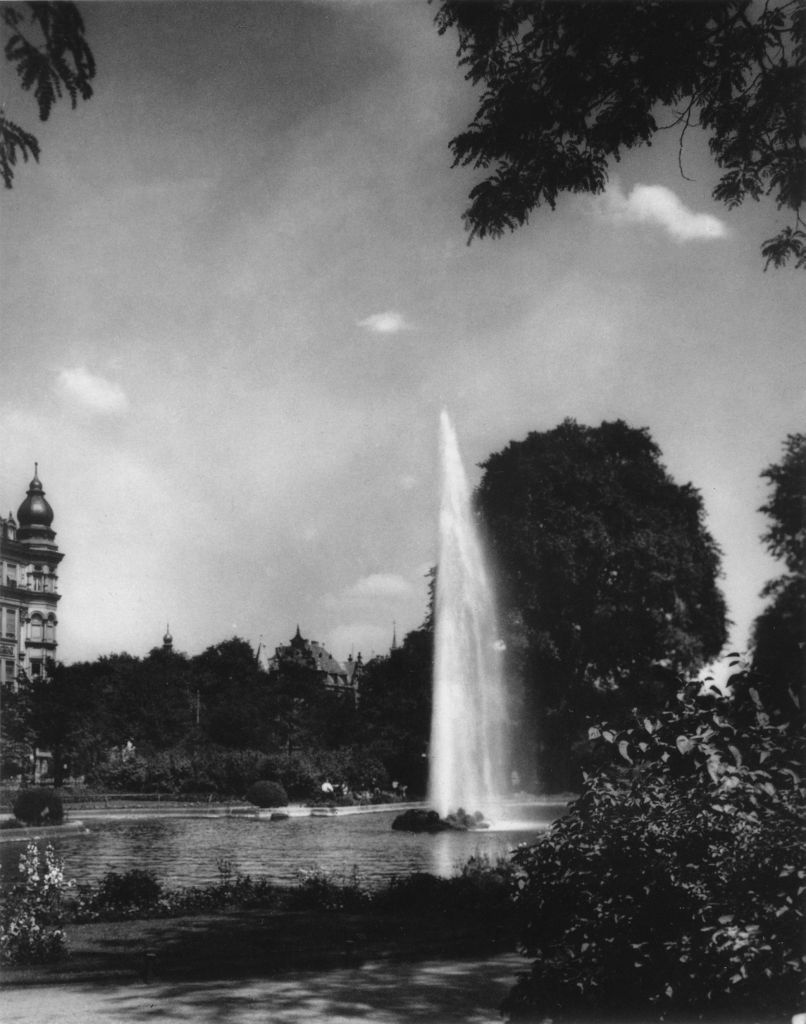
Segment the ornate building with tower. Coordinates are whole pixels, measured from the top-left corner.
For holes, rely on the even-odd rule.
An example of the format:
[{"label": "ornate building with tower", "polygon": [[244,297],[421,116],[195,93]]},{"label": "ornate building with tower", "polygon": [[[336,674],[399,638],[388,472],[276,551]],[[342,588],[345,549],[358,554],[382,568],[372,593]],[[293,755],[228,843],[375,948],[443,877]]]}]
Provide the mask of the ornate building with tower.
[{"label": "ornate building with tower", "polygon": [[58,567],[63,557],[55,541],[56,535],[52,528],[53,512],[47,500],[35,465],[35,473],[15,518],[11,511],[6,518],[0,516],[0,683],[14,684],[21,678],[34,678],[46,673],[48,661],[56,659],[57,641]]},{"label": "ornate building with tower", "polygon": [[363,666],[362,657],[360,652],[355,660],[350,654],[344,666],[340,663],[318,642],[303,637],[298,626],[296,633],[287,645],[278,646],[273,657],[269,659],[262,658],[259,650],[258,661],[267,671],[281,671],[286,667],[295,667],[307,669],[329,690],[350,694],[357,697]]}]

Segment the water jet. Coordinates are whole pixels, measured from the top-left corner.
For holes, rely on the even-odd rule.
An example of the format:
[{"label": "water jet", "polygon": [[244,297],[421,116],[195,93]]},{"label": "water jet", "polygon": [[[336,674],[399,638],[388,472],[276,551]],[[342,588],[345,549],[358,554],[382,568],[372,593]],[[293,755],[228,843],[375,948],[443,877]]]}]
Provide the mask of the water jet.
[{"label": "water jet", "polygon": [[439,520],[439,551],[436,583],[433,703],[429,760],[428,803],[444,820],[462,808],[471,815],[480,812],[487,820],[499,817],[507,786],[510,749],[506,692],[503,669],[503,648],[498,627],[494,589],[473,508],[470,488],[460,454],[456,433],[447,412],[441,412],[440,443],[442,486]]}]

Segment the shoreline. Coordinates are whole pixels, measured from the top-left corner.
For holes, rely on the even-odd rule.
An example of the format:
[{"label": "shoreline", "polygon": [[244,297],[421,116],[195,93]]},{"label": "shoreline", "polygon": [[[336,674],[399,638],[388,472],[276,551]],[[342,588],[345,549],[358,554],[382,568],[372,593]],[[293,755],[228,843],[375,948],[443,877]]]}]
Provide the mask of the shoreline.
[{"label": "shoreline", "polygon": [[[285,815],[289,818],[320,817],[341,817],[365,814],[399,812],[426,807],[427,801],[404,801],[393,803],[345,806],[309,805],[296,804],[275,808],[259,808],[246,804],[193,804],[167,800],[133,805],[80,807],[72,804],[81,817],[51,826],[22,826],[18,828],[0,828],[0,844],[45,839],[50,835],[58,835],[64,832],[87,831],[88,823],[166,818],[209,819],[248,818],[269,822],[273,816]],[[508,810],[524,807],[566,805],[574,795],[563,794],[556,796],[508,799],[503,806]],[[13,820],[13,814],[1,814],[0,821]]]}]

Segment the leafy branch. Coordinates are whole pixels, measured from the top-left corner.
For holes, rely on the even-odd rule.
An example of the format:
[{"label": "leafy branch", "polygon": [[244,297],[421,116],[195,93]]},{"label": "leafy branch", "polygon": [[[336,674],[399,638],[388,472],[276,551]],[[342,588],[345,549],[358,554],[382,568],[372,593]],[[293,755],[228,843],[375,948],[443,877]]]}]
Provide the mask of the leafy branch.
[{"label": "leafy branch", "polygon": [[[30,2],[23,5],[6,4],[0,10],[0,18],[6,38],[4,46],[5,59],[13,65],[23,91],[33,91],[40,121],[47,121],[55,103],[67,95],[74,110],[79,98],[87,101],[93,94],[91,83],[96,71],[94,58],[84,36],[84,24],[76,4],[60,2]],[[40,154],[39,142],[34,135],[7,117],[4,108],[0,112],[0,170],[6,188],[12,189],[15,169],[20,158],[25,162],[31,157],[38,162]]]}]

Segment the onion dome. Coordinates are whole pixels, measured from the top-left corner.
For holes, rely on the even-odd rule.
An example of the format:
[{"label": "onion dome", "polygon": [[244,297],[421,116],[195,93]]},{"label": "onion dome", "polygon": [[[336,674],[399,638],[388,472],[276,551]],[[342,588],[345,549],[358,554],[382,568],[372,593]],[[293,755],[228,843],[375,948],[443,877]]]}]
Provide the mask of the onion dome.
[{"label": "onion dome", "polygon": [[17,516],[21,538],[37,535],[54,536],[51,527],[53,519],[53,511],[44,496],[45,492],[38,477],[38,464],[35,462],[35,473],[27,492],[27,496],[18,509]]}]

